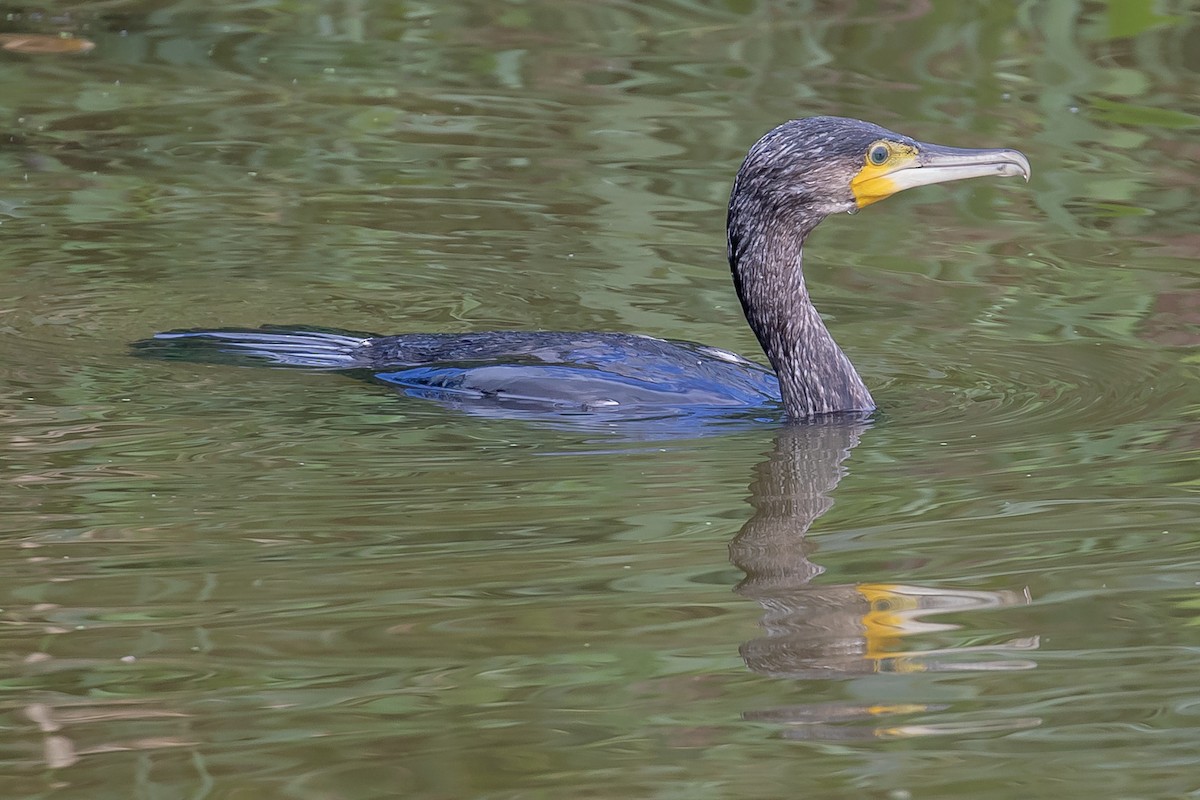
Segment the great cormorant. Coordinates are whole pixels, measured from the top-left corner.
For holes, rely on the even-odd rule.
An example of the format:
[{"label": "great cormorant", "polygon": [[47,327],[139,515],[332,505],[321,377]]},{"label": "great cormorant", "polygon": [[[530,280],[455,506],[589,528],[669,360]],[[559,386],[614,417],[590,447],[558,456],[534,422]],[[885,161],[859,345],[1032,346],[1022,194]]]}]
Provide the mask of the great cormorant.
[{"label": "great cormorant", "polygon": [[963,149],[927,144],[861,120],[821,116],[789,121],[768,132],[750,149],[734,180],[728,209],[727,252],[734,283],[746,317],[770,362],[772,370],[719,348],[628,333],[498,331],[461,334],[415,333],[387,336],[289,328],[189,330],[161,333],[134,346],[143,353],[162,357],[233,361],[249,359],[274,365],[366,373],[411,395],[458,402],[500,404],[510,408],[636,415],[737,412],[782,403],[788,419],[801,420],[841,412],[868,412],[876,408],[869,390],[827,329],[811,300],[801,268],[805,237],[829,214],[855,211],[910,187],[983,176],[1030,176],[1029,161],[1013,149]]}]

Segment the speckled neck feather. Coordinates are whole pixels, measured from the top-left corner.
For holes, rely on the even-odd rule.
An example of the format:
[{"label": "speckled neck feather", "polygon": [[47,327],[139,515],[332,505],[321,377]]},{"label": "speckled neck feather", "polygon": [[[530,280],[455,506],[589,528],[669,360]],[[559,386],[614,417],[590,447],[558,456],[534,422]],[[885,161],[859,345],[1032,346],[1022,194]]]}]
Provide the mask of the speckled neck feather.
[{"label": "speckled neck feather", "polygon": [[761,202],[740,183],[735,184],[729,215],[729,259],[736,289],[748,321],[777,374],[786,414],[795,421],[833,412],[874,410],[874,400],[853,366],[831,336],[809,296],[802,269],[803,241],[825,215],[803,206],[775,207]]},{"label": "speckled neck feather", "polygon": [[869,411],[875,407],[869,391],[849,360],[833,339],[809,296],[802,269],[802,236],[785,236],[773,231],[752,244],[732,266],[738,294],[748,321],[778,376],[783,403],[790,419],[802,419],[842,411]]}]

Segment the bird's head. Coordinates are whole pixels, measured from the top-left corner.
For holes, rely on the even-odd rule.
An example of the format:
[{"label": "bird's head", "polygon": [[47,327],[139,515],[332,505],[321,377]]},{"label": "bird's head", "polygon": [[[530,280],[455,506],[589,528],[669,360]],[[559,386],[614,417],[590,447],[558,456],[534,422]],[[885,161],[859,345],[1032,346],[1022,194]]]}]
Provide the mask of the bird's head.
[{"label": "bird's head", "polygon": [[917,186],[976,177],[1021,175],[1029,180],[1030,166],[1024,154],[1012,149],[964,149],[924,143],[864,121],[837,117],[814,117],[789,121],[768,132],[751,148],[736,177],[730,204],[730,222],[743,210],[767,215],[785,223],[795,223],[807,231],[827,215],[839,212],[853,212],[903,190]]}]

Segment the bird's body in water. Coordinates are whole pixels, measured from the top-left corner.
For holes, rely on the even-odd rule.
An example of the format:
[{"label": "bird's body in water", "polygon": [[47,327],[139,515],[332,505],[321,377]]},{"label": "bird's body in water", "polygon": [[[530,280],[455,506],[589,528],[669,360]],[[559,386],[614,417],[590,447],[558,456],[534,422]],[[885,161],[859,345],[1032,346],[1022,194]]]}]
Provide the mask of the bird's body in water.
[{"label": "bird's body in water", "polygon": [[968,150],[924,144],[867,122],[835,117],[815,117],[787,122],[767,133],[751,149],[733,181],[727,224],[727,252],[735,287],[748,321],[769,359],[770,369],[718,348],[627,333],[507,331],[461,334],[418,333],[386,336],[294,328],[191,330],[162,333],[135,345],[144,355],[241,363],[248,360],[281,366],[364,373],[413,395],[452,402],[570,413],[650,416],[679,413],[736,413],[781,403],[788,418],[797,421],[840,412],[866,413],[876,408],[869,390],[828,331],[810,299],[801,264],[804,239],[827,215],[857,210],[909,187],[973,177],[1021,175],[1029,179],[1029,163],[1021,153],[1007,149]]}]

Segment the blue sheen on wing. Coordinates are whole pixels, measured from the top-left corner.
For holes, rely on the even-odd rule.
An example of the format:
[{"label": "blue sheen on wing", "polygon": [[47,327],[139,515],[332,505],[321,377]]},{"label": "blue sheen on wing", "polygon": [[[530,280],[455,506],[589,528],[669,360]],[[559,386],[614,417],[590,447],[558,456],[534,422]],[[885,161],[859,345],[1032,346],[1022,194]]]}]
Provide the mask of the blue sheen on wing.
[{"label": "blue sheen on wing", "polygon": [[429,400],[475,415],[607,428],[648,423],[654,437],[692,435],[730,424],[783,420],[778,381],[771,369],[718,348],[633,334],[505,331],[462,334],[407,334],[376,338],[369,334],[287,327],[166,332],[134,345],[141,354],[155,357],[339,371],[374,380],[402,391],[405,396]]}]

